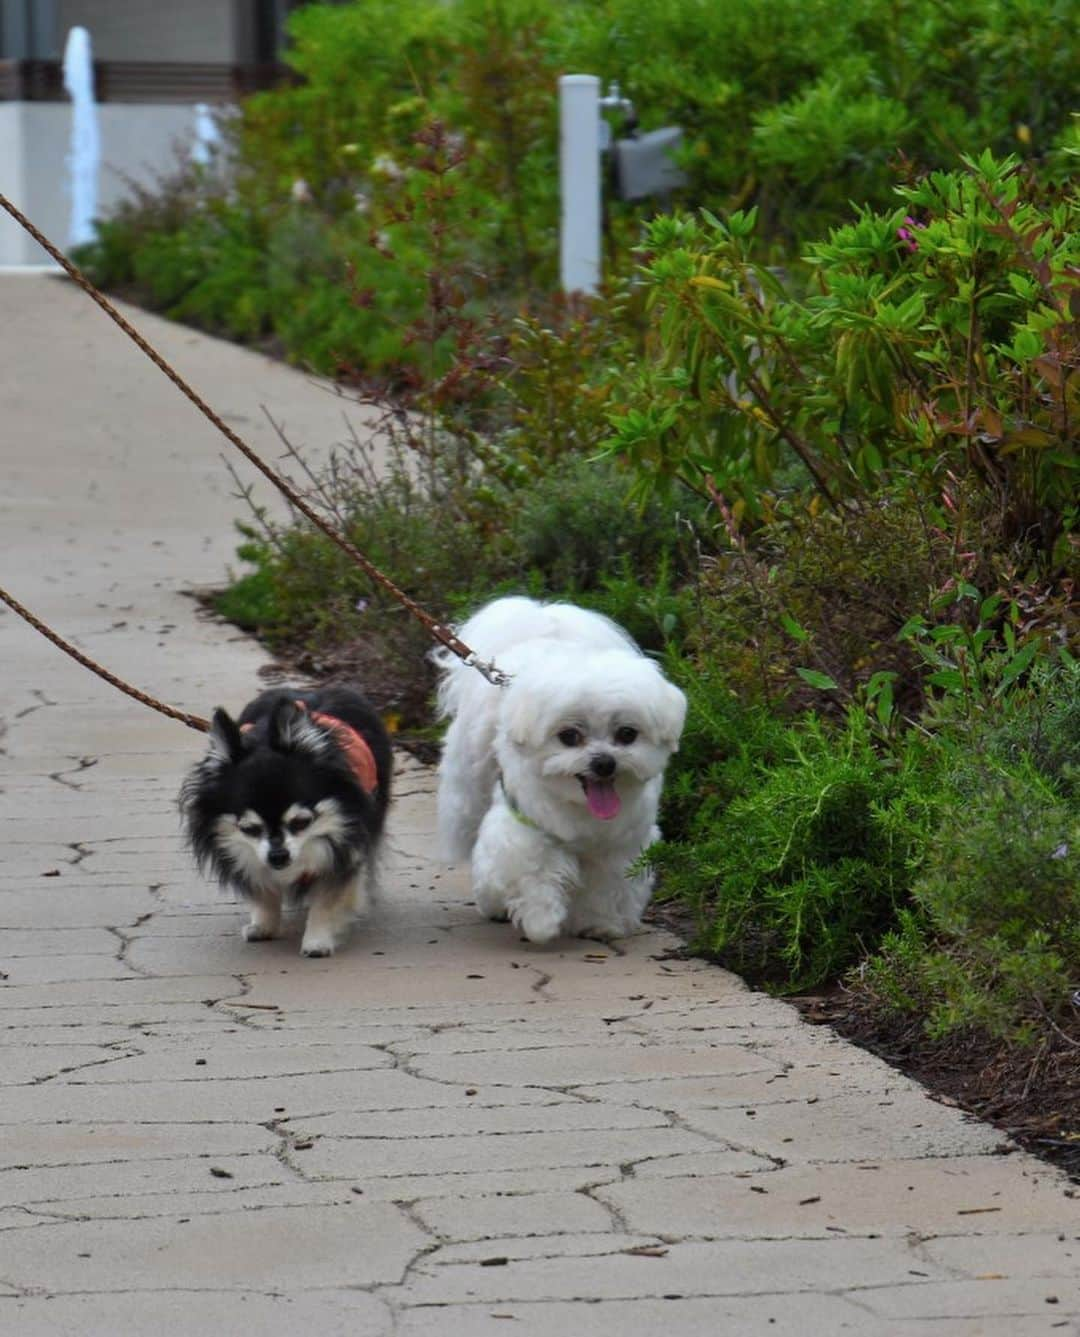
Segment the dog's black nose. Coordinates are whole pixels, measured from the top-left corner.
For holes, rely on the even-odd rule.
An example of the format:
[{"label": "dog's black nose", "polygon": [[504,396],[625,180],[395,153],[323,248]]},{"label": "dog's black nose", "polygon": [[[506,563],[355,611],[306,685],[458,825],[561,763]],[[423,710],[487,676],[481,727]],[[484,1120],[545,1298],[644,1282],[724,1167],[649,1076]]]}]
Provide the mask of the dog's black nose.
[{"label": "dog's black nose", "polygon": [[267,861],[272,868],[277,869],[281,869],[287,866],[291,862],[291,857],[287,849],[282,846],[272,846],[267,854]]},{"label": "dog's black nose", "polygon": [[590,772],[599,778],[610,778],[616,772],[616,760],[608,754],[598,754],[590,758],[589,767]]}]

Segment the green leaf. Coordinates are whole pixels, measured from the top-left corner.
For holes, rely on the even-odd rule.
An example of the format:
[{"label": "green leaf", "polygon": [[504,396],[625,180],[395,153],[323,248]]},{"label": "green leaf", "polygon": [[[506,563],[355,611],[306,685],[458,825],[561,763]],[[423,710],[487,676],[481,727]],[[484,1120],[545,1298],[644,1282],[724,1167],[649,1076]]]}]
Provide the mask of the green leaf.
[{"label": "green leaf", "polygon": [[941,669],[929,675],[926,681],[931,685],[940,687],[951,694],[962,694],[965,686],[963,675],[957,669]]},{"label": "green leaf", "polygon": [[799,676],[811,686],[820,690],[839,690],[839,685],[833,679],[823,672],[798,666],[795,670]]},{"label": "green leaf", "polygon": [[1029,361],[1039,356],[1043,351],[1043,342],[1034,331],[1023,327],[1015,333],[1011,350],[1013,357],[1020,362]]},{"label": "green leaf", "polygon": [[891,682],[886,682],[877,698],[875,709],[878,718],[883,727],[888,728],[893,714],[893,687]]},{"label": "green leaf", "polygon": [[1000,696],[1031,663],[1040,648],[1040,643],[1037,639],[1030,642],[1014,655],[1005,668],[994,692],[995,697]]},{"label": "green leaf", "polygon": [[786,631],[796,640],[800,642],[806,642],[809,638],[809,633],[792,617],[786,613],[781,613],[781,621]]}]

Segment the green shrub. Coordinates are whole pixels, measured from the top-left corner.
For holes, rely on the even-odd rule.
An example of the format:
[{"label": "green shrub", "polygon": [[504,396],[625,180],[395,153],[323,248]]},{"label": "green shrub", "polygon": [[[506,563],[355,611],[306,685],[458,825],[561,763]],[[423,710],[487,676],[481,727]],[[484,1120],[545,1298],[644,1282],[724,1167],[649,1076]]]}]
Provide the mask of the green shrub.
[{"label": "green shrub", "polygon": [[981,511],[994,510],[1004,542],[1021,540],[1050,566],[1076,559],[1067,536],[1077,523],[1076,483],[1080,460],[1075,383],[1065,373],[1080,345],[1073,305],[1080,293],[1080,201],[1045,195],[1010,162],[984,157],[951,174],[938,173],[901,192],[905,206],[885,214],[865,211],[808,251],[815,275],[807,287],[794,284],[752,260],[753,215],[657,218],[649,229],[645,275],[657,324],[657,342],[626,383],[626,398],[612,447],[653,487],[674,478],[729,499],[736,524],[745,512],[767,521],[770,497],[778,490],[809,490],[834,511],[897,486],[917,489],[931,524],[961,532]]},{"label": "green shrub", "polygon": [[637,505],[628,500],[629,478],[610,464],[569,455],[525,491],[508,517],[508,539],[517,561],[524,570],[542,571],[547,589],[584,593],[598,588],[605,579],[627,570],[647,581],[659,575],[662,567],[673,562],[681,574],[689,570],[695,556],[693,520],[702,508],[691,497],[681,526],[677,509],[654,498]]},{"label": "green shrub", "polygon": [[663,874],[664,895],[685,899],[697,911],[699,944],[731,968],[783,991],[799,991],[833,979],[874,949],[908,899],[912,864],[930,818],[919,786],[918,763],[914,753],[900,766],[886,764],[875,751],[865,716],[854,710],[837,731],[811,717],[787,727],[761,711],[741,711],[717,681],[695,675],[683,681],[690,698],[689,748],[674,763],[665,801],[664,841],[650,851],[649,859]]},{"label": "green shrub", "polygon": [[1064,802],[1044,783],[1019,769],[1006,779],[989,776],[984,790],[944,809],[937,836],[930,844],[923,873],[912,888],[915,905],[897,932],[887,937],[866,975],[865,985],[898,1010],[919,1010],[932,1037],[973,1026],[1014,1042],[1042,1033],[1047,1021],[1060,1023],[1072,1016],[1071,995],[1080,976],[1080,824],[1075,803]]},{"label": "green shrub", "polygon": [[1064,659],[1055,666],[1045,665],[996,713],[942,723],[938,738],[939,778],[934,800],[939,812],[912,889],[912,903],[865,972],[862,985],[891,1010],[923,1014],[928,1032],[935,1037],[974,1027],[1014,1043],[1030,1040],[1072,1017],[1071,995],[1080,979],[1080,817],[1077,761],[1080,757],[1080,664]]},{"label": "green shrub", "polygon": [[[687,202],[719,209],[755,209],[759,222],[755,253],[790,262],[794,250],[851,215],[851,202],[881,210],[891,205],[890,164],[900,156],[917,171],[950,168],[960,153],[1019,153],[1066,181],[1080,63],[1067,0],[1032,7],[1005,0],[905,0],[901,6],[881,0],[791,0],[780,14],[756,0],[730,0],[722,6],[687,0],[359,0],[351,4],[305,4],[290,17],[292,83],[247,99],[225,129],[223,159],[212,172],[189,168],[157,203],[149,192],[102,224],[100,239],[83,256],[97,280],[114,285],[137,283],[141,300],[244,339],[272,335],[294,360],[330,371],[341,361],[370,373],[412,362],[409,342],[385,333],[410,321],[425,274],[444,270],[447,246],[510,305],[555,288],[558,215],[556,79],[565,71],[585,69],[619,82],[635,101],[645,127],[677,121],[686,129]],[[462,151],[453,175],[456,221],[401,236],[402,195],[426,193],[431,183],[416,141],[434,123],[443,126]],[[323,234],[315,264],[281,279],[274,238],[300,216],[309,232]],[[626,271],[643,210],[607,200],[608,272]],[[375,306],[351,307],[350,270],[360,293],[376,290]],[[310,306],[308,286],[319,290],[310,319],[294,310]],[[222,226],[215,231],[196,215],[207,208]],[[317,337],[323,322],[334,326],[332,342]],[[233,304],[220,287],[244,287]],[[375,239],[396,232],[389,249]]]}]

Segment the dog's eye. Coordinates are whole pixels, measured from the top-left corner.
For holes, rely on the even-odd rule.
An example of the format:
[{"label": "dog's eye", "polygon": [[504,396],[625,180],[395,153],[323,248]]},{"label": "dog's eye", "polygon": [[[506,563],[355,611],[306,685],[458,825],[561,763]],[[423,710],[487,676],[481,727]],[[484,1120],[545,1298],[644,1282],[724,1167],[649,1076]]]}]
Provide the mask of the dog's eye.
[{"label": "dog's eye", "polygon": [[261,823],[253,822],[240,823],[240,831],[247,836],[254,838],[261,835],[263,829]]},{"label": "dog's eye", "polygon": [[566,747],[578,747],[584,742],[584,736],[580,729],[569,727],[560,731],[557,736],[559,741]]},{"label": "dog's eye", "polygon": [[638,730],[630,726],[622,726],[614,732],[614,740],[617,745],[628,746],[634,743],[638,736]]},{"label": "dog's eye", "polygon": [[293,834],[298,834],[308,828],[312,823],[312,817],[307,815],[298,815],[289,820],[287,824],[289,832]]}]

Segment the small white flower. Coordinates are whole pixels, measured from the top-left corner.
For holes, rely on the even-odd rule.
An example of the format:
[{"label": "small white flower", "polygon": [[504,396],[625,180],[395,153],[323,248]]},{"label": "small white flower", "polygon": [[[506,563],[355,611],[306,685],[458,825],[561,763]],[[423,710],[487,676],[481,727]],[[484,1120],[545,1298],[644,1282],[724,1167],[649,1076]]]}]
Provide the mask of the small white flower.
[{"label": "small white flower", "polygon": [[373,173],[383,176],[391,180],[398,180],[404,175],[403,170],[393,157],[386,153],[380,153],[373,161],[371,169]]},{"label": "small white flower", "polygon": [[354,195],[354,205],[356,212],[363,214],[368,212],[370,208],[370,199],[363,191],[357,191]]},{"label": "small white flower", "polygon": [[290,193],[293,201],[300,204],[310,203],[312,199],[312,194],[308,183],[302,178],[296,178],[292,184]]}]

